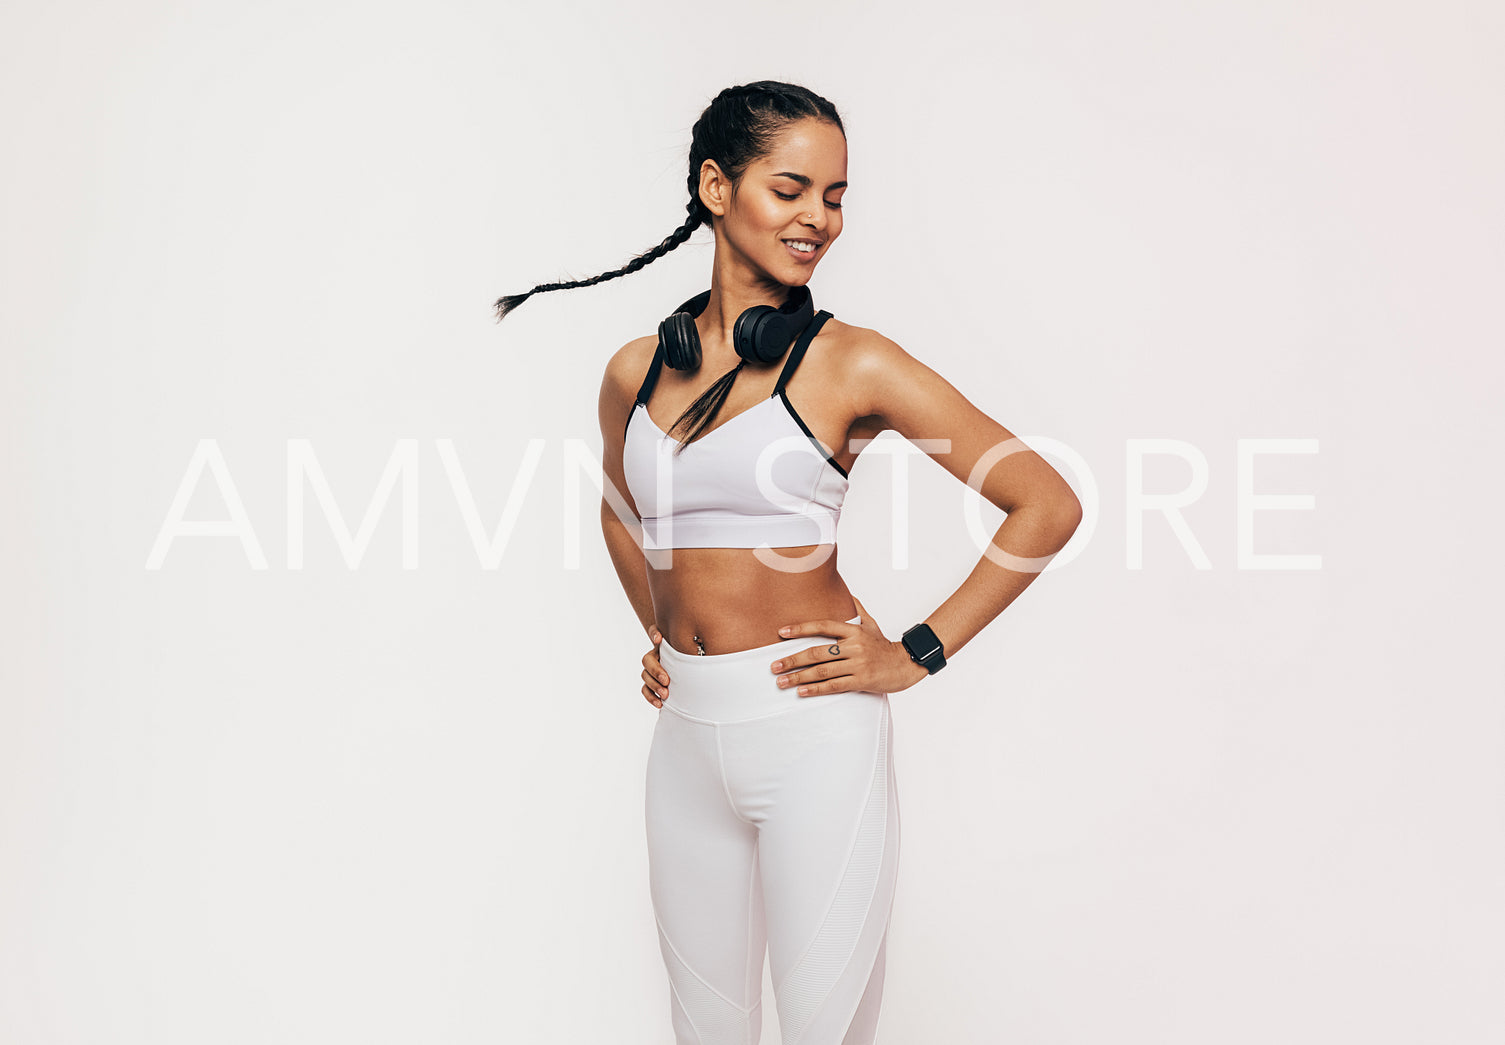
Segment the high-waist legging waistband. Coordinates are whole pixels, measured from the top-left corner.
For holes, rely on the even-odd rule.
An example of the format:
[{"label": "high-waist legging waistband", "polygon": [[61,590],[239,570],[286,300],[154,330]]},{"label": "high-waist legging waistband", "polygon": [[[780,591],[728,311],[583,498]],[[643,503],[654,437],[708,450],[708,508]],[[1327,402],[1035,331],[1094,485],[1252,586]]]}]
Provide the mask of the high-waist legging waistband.
[{"label": "high-waist legging waistband", "polygon": [[[838,636],[803,635],[758,647],[722,654],[688,654],[663,641],[659,644],[659,659],[670,679],[669,695],[662,708],[694,720],[723,723],[747,720],[844,695],[834,694],[800,697],[795,686],[780,688],[776,682],[781,673],[771,671],[771,663],[790,654],[838,641]],[[860,614],[846,623],[861,624]]]}]

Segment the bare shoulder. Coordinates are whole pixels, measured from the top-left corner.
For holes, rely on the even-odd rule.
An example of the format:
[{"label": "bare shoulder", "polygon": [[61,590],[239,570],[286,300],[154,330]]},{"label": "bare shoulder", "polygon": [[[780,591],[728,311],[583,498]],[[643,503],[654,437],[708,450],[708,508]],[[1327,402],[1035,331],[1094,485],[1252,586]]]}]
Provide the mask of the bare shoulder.
[{"label": "bare shoulder", "polygon": [[604,439],[609,440],[606,446],[611,447],[625,426],[627,417],[657,345],[657,336],[653,335],[633,339],[614,352],[604,368],[598,399],[598,415]]},{"label": "bare shoulder", "polygon": [[652,360],[658,341],[657,335],[645,335],[628,342],[614,352],[607,363],[603,377],[603,391],[609,388],[614,392],[626,391],[629,398],[635,394]]},{"label": "bare shoulder", "polygon": [[829,329],[831,338],[829,358],[837,366],[856,412],[860,415],[883,416],[885,404],[891,406],[904,389],[928,386],[942,378],[892,339],[873,329],[832,319],[820,333],[824,337]]}]

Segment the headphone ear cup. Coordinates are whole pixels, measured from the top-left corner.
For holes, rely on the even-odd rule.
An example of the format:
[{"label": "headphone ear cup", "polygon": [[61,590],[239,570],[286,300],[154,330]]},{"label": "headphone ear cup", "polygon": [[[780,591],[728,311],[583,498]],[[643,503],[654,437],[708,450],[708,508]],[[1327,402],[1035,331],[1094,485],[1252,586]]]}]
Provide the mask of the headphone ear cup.
[{"label": "headphone ear cup", "polygon": [[693,315],[685,310],[673,314],[661,322],[659,329],[660,341],[665,351],[665,360],[672,369],[690,371],[698,369],[701,362],[701,347]]},{"label": "headphone ear cup", "polygon": [[738,355],[749,362],[772,363],[783,356],[799,333],[807,327],[814,315],[813,299],[807,285],[800,285],[792,288],[783,307],[764,305],[753,306],[743,312],[734,327],[733,340]]},{"label": "headphone ear cup", "polygon": [[778,359],[789,348],[787,343],[781,344],[774,328],[782,326],[778,319],[778,309],[768,305],[756,305],[745,310],[739,317],[734,327],[734,341],[737,354],[746,361],[757,363],[770,363]]}]

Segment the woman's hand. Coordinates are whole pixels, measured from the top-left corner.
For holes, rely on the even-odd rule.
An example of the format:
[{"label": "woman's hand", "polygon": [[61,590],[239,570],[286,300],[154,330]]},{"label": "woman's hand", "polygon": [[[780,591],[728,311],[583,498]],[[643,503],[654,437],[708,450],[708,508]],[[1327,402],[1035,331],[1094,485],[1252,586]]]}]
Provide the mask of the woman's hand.
[{"label": "woman's hand", "polygon": [[641,676],[644,681],[642,692],[645,698],[656,707],[661,707],[668,694],[669,677],[662,667],[658,655],[658,649],[663,637],[656,627],[651,627],[650,638],[655,647],[642,657],[644,668]]},{"label": "woman's hand", "polygon": [[842,621],[820,620],[808,621],[781,629],[780,635],[787,638],[809,635],[831,636],[839,641],[799,651],[771,664],[781,687],[798,686],[798,696],[813,696],[852,691],[864,691],[887,694],[903,690],[928,677],[928,671],[912,659],[902,643],[887,640],[876,622],[854,596],[861,619],[860,625]]}]

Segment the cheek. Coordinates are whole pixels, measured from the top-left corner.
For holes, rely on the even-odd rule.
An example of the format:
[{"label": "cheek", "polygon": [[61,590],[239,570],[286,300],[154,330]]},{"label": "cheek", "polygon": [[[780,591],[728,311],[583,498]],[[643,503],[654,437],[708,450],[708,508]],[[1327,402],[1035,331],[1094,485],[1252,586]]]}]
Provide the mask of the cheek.
[{"label": "cheek", "polygon": [[774,207],[762,202],[740,208],[739,215],[741,222],[746,229],[756,232],[776,231],[788,224],[787,217]]},{"label": "cheek", "polygon": [[787,208],[770,204],[765,206],[760,210],[758,219],[761,227],[774,232],[781,231],[788,227],[793,220]]}]

